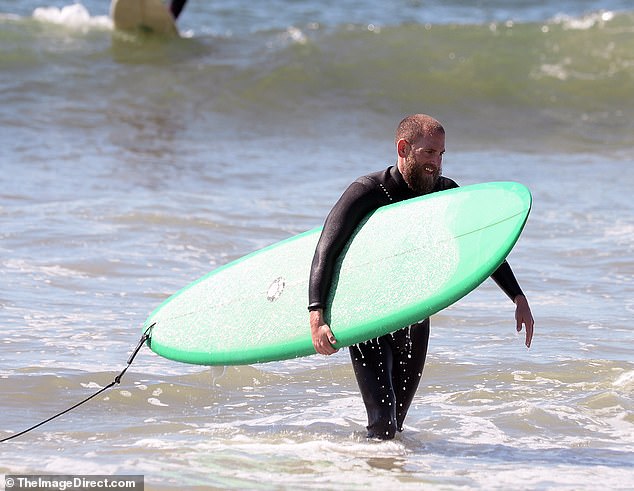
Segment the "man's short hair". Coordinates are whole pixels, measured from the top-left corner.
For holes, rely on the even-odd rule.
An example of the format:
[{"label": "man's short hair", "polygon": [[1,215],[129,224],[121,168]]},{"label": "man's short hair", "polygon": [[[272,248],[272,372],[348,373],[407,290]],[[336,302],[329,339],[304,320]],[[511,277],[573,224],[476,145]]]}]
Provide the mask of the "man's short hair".
[{"label": "man's short hair", "polygon": [[441,123],[434,118],[425,114],[414,114],[403,119],[397,127],[395,139],[395,145],[401,138],[411,143],[420,137],[440,133],[445,135],[445,130]]}]

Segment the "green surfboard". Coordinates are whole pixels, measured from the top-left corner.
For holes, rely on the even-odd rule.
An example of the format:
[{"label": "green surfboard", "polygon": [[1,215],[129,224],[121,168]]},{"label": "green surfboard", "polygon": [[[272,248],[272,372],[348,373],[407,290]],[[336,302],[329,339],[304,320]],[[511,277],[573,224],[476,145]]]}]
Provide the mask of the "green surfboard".
[{"label": "green surfboard", "polygon": [[[394,331],[430,316],[455,302],[478,286],[502,263],[518,239],[531,209],[531,195],[526,187],[518,183],[502,182],[466,186],[397,203],[378,209],[361,223],[339,258],[326,310],[326,317],[341,348]],[[287,359],[314,354],[307,313],[309,271],[321,228],[316,228],[255,252],[211,272],[165,300],[145,321],[144,330],[153,324],[149,346],[159,355],[182,362],[207,365],[238,365]]]}]

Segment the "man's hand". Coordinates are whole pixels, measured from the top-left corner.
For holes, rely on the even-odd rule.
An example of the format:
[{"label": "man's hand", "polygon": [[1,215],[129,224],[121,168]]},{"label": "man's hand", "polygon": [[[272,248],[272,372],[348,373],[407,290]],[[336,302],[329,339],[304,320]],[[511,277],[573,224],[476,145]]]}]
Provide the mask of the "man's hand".
[{"label": "man's hand", "polygon": [[523,324],[525,326],[526,331],[525,346],[530,347],[532,341],[534,328],[534,321],[527,299],[522,295],[518,295],[514,300],[516,307],[515,315],[517,332],[521,332]]},{"label": "man's hand", "polygon": [[337,341],[330,328],[325,322],[323,318],[323,310],[321,309],[310,311],[310,326],[313,345],[317,353],[324,355],[331,355],[337,352],[339,350],[333,346]]}]

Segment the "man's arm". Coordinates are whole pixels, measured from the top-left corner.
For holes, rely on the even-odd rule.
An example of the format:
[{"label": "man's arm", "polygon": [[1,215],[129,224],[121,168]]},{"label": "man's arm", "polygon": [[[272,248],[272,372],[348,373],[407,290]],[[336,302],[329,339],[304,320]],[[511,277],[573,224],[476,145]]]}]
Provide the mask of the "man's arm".
[{"label": "man's arm", "polygon": [[530,347],[532,340],[534,328],[534,321],[529,304],[516,279],[510,266],[507,261],[504,261],[497,270],[493,273],[491,277],[498,285],[516,305],[515,315],[517,332],[521,332],[523,326],[525,326],[525,343],[527,347]]},{"label": "man's arm", "polygon": [[369,212],[379,207],[384,203],[377,204],[370,187],[355,181],[347,189],[333,207],[326,219],[321,235],[316,248],[311,267],[309,282],[309,310],[324,309],[329,291],[336,260],[352,235],[357,226]]},{"label": "man's arm", "polygon": [[324,318],[324,312],[336,261],[355,229],[367,214],[385,203],[379,203],[371,186],[355,181],[348,188],[334,206],[326,219],[313,259],[309,281],[309,303],[311,335],[316,352],[320,354],[329,355],[338,351],[334,346],[336,340],[330,328]]}]

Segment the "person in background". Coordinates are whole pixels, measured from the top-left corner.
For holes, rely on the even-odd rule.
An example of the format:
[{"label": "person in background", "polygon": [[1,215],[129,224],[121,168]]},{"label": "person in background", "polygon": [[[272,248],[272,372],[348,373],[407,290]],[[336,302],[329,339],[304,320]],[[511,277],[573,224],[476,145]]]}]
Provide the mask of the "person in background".
[{"label": "person in background", "polygon": [[[330,355],[338,351],[334,346],[338,342],[323,317],[335,262],[356,227],[364,217],[381,206],[458,186],[454,181],[442,175],[442,159],[445,152],[445,130],[437,120],[425,114],[414,114],[403,119],[397,128],[395,142],[398,162],[384,170],[360,177],[347,188],[327,217],[312,262],[309,283],[309,305],[311,334],[316,353]],[[430,327],[429,318],[395,332],[348,348],[355,375],[365,405],[368,421],[367,438],[392,439],[403,427],[403,423],[420,381],[426,357]],[[525,346],[530,347],[533,335],[534,322],[528,302],[506,260],[493,274],[492,278],[515,304],[516,329],[519,333],[525,326]]]}]

